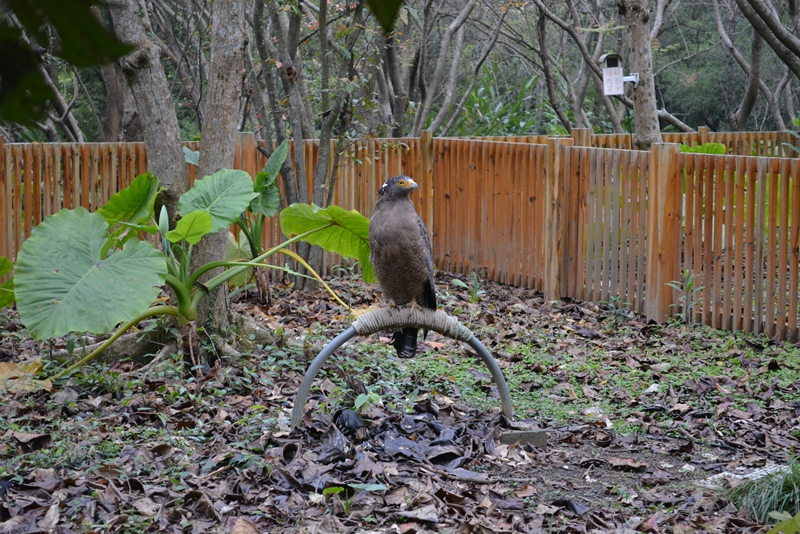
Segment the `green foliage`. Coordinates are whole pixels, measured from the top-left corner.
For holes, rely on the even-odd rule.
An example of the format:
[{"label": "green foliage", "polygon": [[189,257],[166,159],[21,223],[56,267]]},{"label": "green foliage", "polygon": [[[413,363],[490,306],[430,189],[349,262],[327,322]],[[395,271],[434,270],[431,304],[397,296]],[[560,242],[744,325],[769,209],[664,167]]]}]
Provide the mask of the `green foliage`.
[{"label": "green foliage", "polygon": [[362,407],[369,403],[376,404],[381,403],[381,398],[376,392],[370,392],[366,394],[362,393],[357,396],[354,402],[355,411],[360,411]]},{"label": "green foliage", "polygon": [[32,337],[42,339],[63,335],[71,331],[107,332],[117,324],[127,320],[148,308],[160,291],[159,287],[167,270],[163,255],[148,242],[135,240],[106,256],[101,254],[109,239],[109,227],[102,215],[78,208],[74,210],[62,210],[48,217],[32,231],[30,237],[24,242],[17,258],[15,282],[17,305],[22,320]]},{"label": "green foliage", "polygon": [[713,154],[723,155],[727,154],[727,147],[722,143],[710,142],[712,143],[706,143],[692,147],[681,143],[680,152],[690,153]]},{"label": "green foliage", "polygon": [[259,195],[251,201],[250,210],[253,214],[263,215],[269,217],[276,215],[279,206],[280,198],[280,193],[277,184],[277,179],[280,169],[289,153],[288,139],[286,139],[277,148],[270,157],[261,172],[258,173],[254,182],[254,192]]},{"label": "green foliage", "polygon": [[800,533],[800,512],[793,516],[789,513],[772,511],[769,515],[770,518],[779,521],[773,528],[769,530],[766,534],[795,534]]},{"label": "green foliage", "polygon": [[476,303],[480,301],[481,295],[485,293],[486,290],[480,289],[479,283],[478,276],[477,272],[473,272],[472,281],[472,285],[468,285],[460,279],[454,278],[451,281],[454,286],[470,290],[470,303]]},{"label": "green foliage", "polygon": [[497,64],[492,67],[484,67],[474,87],[468,97],[461,114],[448,135],[463,137],[510,135],[528,135],[536,133],[537,110],[533,103],[532,90],[539,78],[532,77],[524,81],[521,87],[504,89],[498,86],[496,73],[492,69],[497,70]]},{"label": "green foliage", "polygon": [[263,234],[263,228],[267,217],[275,216],[280,205],[280,193],[277,183],[280,169],[289,153],[288,138],[273,152],[262,171],[258,173],[252,184],[254,196],[251,200],[248,207],[249,214],[242,212],[239,218],[239,226],[250,247],[250,257],[256,257],[263,252],[262,240]]},{"label": "green foliage", "polygon": [[199,151],[194,151],[183,145],[182,149],[185,157],[185,161],[190,164],[197,166],[199,165]]},{"label": "green foliage", "polygon": [[[14,286],[13,277],[9,277],[9,279],[0,283],[0,309],[11,306],[15,302],[14,291]],[[13,269],[13,265],[11,261],[4,257],[0,257],[0,279],[11,273]]]},{"label": "green foliage", "polygon": [[208,212],[197,210],[189,213],[178,221],[175,229],[167,232],[167,239],[172,243],[176,243],[183,240],[192,245],[197,244],[203,236],[211,232],[212,228],[212,217]]},{"label": "green foliage", "polygon": [[692,326],[693,322],[692,314],[699,301],[697,294],[704,289],[704,286],[697,286],[699,275],[694,274],[691,270],[684,270],[681,274],[681,279],[672,281],[665,285],[679,292],[679,304],[672,304],[673,307],[681,307],[682,313],[675,314],[688,326]]},{"label": "green foliage", "polygon": [[[775,471],[761,477],[749,480],[729,490],[727,494],[730,499],[741,508],[745,508],[753,518],[763,523],[767,522],[772,512],[796,514],[800,511],[800,461],[792,457],[787,469]],[[787,525],[798,524],[793,517],[786,520]]]},{"label": "green foliage", "polygon": [[[115,40],[106,30],[89,9],[100,2],[93,0],[8,0],[5,5],[16,17],[26,32],[37,43],[48,43],[53,41],[51,29],[57,33],[59,46],[53,49],[51,53],[77,67],[87,67],[108,63],[130,52],[134,47]],[[34,51],[27,40],[23,40],[21,31],[4,22],[0,26],[0,56],[3,60],[0,64],[0,117],[7,121],[27,124],[43,115],[43,111],[46,101],[54,96],[38,71],[43,55]]]},{"label": "green foliage", "polygon": [[193,187],[180,197],[178,204],[178,209],[182,216],[197,210],[207,211],[212,216],[212,224],[211,233],[216,233],[239,219],[241,213],[248,208],[250,201],[257,195],[253,191],[253,181],[245,171],[226,169],[222,169],[215,173],[195,182]]},{"label": "green foliage", "polygon": [[281,229],[286,236],[310,233],[304,240],[313,245],[318,245],[331,252],[336,253],[344,257],[357,259],[361,265],[363,280],[368,283],[374,283],[376,279],[370,258],[370,247],[368,233],[370,221],[356,210],[347,211],[340,207],[333,206],[323,209],[315,205],[299,204],[295,203],[288,207],[281,212]]},{"label": "green foliage", "polygon": [[[138,177],[130,187],[114,195],[103,212],[91,213],[84,209],[63,210],[46,218],[23,244],[18,257],[15,282],[17,305],[23,323],[36,340],[63,335],[71,331],[108,332],[117,324],[124,322],[114,335],[93,352],[61,374],[70,372],[93,358],[130,328],[146,318],[167,314],[177,316],[181,324],[196,320],[198,303],[213,289],[247,270],[288,245],[301,239],[313,239],[312,233],[323,232],[332,243],[337,243],[336,234],[352,233],[347,224],[313,228],[245,263],[222,261],[211,262],[190,273],[192,249],[203,236],[237,220],[256,194],[252,189],[252,182],[246,173],[224,169],[195,182],[193,187],[179,199],[178,205],[183,214],[175,229],[170,230],[166,208],[162,206],[157,224],[142,225],[120,220],[128,218],[140,222],[154,217],[152,199],[158,190],[158,180],[150,174]],[[176,304],[150,307],[159,293],[161,282],[166,282],[174,292]],[[140,230],[161,233],[162,251],[157,250],[151,243],[138,239]],[[204,273],[219,267],[233,267],[203,284],[196,283]],[[137,229],[124,239],[119,232],[129,227]],[[115,228],[110,226],[103,214],[114,223],[122,223]],[[344,219],[356,218],[341,210]]]},{"label": "green foliage", "polygon": [[108,203],[100,207],[97,211],[110,224],[130,222],[135,223],[143,223],[149,220],[152,215],[156,196],[159,191],[159,181],[155,176],[148,172],[135,178],[129,186],[111,197]]},{"label": "green foliage", "polygon": [[[238,241],[232,232],[228,232],[228,237],[225,260],[229,262],[237,262],[248,261],[252,259],[252,255],[244,232],[240,230]],[[233,287],[241,287],[246,285],[252,274],[252,267],[248,267],[244,272],[230,279],[229,284]]]},{"label": "green foliage", "polygon": [[381,26],[387,33],[391,32],[394,21],[403,2],[403,0],[367,0],[368,5],[375,16],[378,20]]}]

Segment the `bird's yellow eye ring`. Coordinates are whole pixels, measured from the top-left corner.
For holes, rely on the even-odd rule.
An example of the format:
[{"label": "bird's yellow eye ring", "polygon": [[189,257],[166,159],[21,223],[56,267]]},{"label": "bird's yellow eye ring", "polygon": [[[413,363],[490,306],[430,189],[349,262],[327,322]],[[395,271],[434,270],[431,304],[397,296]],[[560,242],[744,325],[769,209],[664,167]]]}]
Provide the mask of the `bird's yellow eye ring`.
[{"label": "bird's yellow eye ring", "polygon": [[397,182],[397,185],[402,186],[406,185],[406,181],[405,180],[401,180]]}]

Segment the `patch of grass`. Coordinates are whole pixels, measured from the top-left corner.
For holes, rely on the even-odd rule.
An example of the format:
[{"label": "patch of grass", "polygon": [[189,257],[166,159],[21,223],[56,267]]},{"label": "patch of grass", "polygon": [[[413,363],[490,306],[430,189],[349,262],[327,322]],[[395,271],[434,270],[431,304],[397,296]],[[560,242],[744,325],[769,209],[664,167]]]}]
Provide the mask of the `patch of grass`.
[{"label": "patch of grass", "polygon": [[753,518],[762,523],[766,523],[771,517],[770,512],[786,512],[793,515],[800,511],[800,462],[796,457],[792,457],[787,469],[773,472],[759,478],[748,481],[731,489],[727,493],[728,498],[738,506],[746,510]]}]

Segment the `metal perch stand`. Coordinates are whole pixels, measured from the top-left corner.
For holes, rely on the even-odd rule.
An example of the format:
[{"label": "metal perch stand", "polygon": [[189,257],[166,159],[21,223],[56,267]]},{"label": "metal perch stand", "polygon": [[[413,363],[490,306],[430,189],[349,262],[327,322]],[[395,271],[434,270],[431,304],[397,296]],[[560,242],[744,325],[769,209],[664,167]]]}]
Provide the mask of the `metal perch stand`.
[{"label": "metal perch stand", "polygon": [[431,330],[453,339],[465,342],[476,351],[488,368],[497,387],[501,402],[503,413],[510,421],[513,417],[513,410],[507,384],[498,365],[484,345],[463,325],[455,318],[440,310],[417,309],[411,314],[408,307],[401,308],[382,308],[368,312],[361,316],[350,326],[327,345],[314,360],[306,373],[302,384],[296,396],[291,418],[291,426],[299,426],[306,400],[313,381],[327,359],[347,341],[356,335],[366,336],[383,330],[394,330],[404,327],[410,327]]}]

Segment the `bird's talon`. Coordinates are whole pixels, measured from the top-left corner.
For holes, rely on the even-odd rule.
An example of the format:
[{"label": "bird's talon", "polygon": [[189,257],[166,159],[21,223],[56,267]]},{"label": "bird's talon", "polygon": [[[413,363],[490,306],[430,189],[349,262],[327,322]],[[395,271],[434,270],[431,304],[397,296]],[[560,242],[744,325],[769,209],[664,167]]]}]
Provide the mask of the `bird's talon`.
[{"label": "bird's talon", "polygon": [[415,310],[416,309],[422,311],[423,309],[420,305],[415,302],[417,301],[412,301],[409,305],[410,310],[409,312],[409,316],[411,316]]}]

